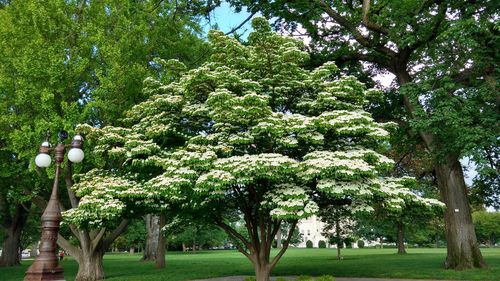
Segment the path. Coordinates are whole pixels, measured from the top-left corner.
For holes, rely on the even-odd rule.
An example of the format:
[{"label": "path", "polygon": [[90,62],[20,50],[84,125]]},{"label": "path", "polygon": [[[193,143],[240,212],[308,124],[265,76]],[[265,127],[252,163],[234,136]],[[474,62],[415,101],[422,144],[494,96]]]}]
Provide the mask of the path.
[{"label": "path", "polygon": [[[368,278],[346,277],[337,277],[336,276],[335,281],[454,281],[452,280],[440,280],[428,279],[424,280],[420,279],[399,279],[377,278]],[[228,277],[222,277],[207,279],[203,279],[191,280],[194,281],[243,281],[249,276],[232,276]],[[288,280],[294,280],[298,277],[296,276],[282,276]],[[277,277],[271,277],[271,281],[275,281]]]}]

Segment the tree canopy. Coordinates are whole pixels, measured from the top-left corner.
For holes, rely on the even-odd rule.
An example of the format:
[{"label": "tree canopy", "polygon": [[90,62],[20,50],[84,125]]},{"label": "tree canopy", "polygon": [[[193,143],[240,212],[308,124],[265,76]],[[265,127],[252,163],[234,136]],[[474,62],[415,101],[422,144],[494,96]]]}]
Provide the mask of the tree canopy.
[{"label": "tree canopy", "polygon": [[[186,71],[180,66],[174,69],[184,71],[177,80],[169,84],[163,84],[153,79],[147,79],[145,92],[150,95],[148,100],[133,107],[127,114],[128,127],[105,127],[100,130],[84,124],[78,128],[98,143],[94,152],[107,159],[118,159],[126,167],[120,171],[101,169],[86,175],[73,188],[86,204],[66,212],[66,219],[85,227],[107,222],[111,218],[135,212],[138,205],[161,209],[165,207],[195,211],[223,229],[236,241],[238,249],[253,262],[258,280],[267,280],[270,272],[288,247],[288,239],[276,257],[270,258],[270,249],[275,235],[283,221],[291,223],[293,231],[298,220],[317,213],[316,197],[352,198],[352,212],[366,212],[374,209],[370,205],[375,200],[394,210],[402,209],[405,197],[426,206],[440,205],[438,201],[420,197],[403,186],[403,182],[411,179],[383,178],[394,162],[376,151],[387,147],[388,128],[395,127],[394,123],[377,123],[363,108],[370,98],[379,92],[366,88],[352,76],[343,76],[332,62],[308,71],[301,67],[308,58],[301,42],[273,33],[265,19],[256,17],[253,21],[254,31],[245,45],[219,31],[210,31],[209,38],[212,54],[208,62],[195,69]],[[234,229],[229,222],[237,215],[244,218],[248,239]],[[102,211],[104,215],[100,219],[95,216]],[[181,65],[172,60],[171,65]]]}]

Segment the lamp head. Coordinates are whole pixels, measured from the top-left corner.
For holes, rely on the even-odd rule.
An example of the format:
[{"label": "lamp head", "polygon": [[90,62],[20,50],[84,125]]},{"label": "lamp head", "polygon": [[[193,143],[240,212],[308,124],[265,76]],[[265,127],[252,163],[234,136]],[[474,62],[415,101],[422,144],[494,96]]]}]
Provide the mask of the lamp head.
[{"label": "lamp head", "polygon": [[83,160],[84,156],[84,153],[82,149],[83,143],[83,137],[80,135],[75,135],[71,143],[71,148],[68,153],[68,158],[71,162],[75,163],[79,163]]}]

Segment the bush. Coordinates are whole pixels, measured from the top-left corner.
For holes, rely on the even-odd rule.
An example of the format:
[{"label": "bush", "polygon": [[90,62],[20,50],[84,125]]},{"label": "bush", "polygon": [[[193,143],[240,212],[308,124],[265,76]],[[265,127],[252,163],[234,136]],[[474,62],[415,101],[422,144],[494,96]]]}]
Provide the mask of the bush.
[{"label": "bush", "polygon": [[318,243],[318,248],[326,248],[326,242],[324,240],[320,240]]},{"label": "bush", "polygon": [[358,248],[364,248],[365,246],[365,242],[362,240],[358,240],[357,243]]},{"label": "bush", "polygon": [[283,277],[279,277],[275,279],[277,280],[275,281],[287,281],[289,280]]},{"label": "bush", "polygon": [[[335,278],[331,276],[327,275],[323,275],[325,276],[316,277],[316,278],[308,276],[300,276],[295,280],[298,281],[335,281]],[[276,280],[278,281],[278,279]]]},{"label": "bush", "polygon": [[324,276],[319,277],[315,280],[318,281],[335,281],[335,278],[332,276],[328,275],[324,275]]},{"label": "bush", "polygon": [[313,248],[313,242],[311,240],[307,240],[306,244],[306,248]]},{"label": "bush", "polygon": [[246,276],[245,281],[256,281],[256,278],[252,276],[251,277],[247,277]]}]

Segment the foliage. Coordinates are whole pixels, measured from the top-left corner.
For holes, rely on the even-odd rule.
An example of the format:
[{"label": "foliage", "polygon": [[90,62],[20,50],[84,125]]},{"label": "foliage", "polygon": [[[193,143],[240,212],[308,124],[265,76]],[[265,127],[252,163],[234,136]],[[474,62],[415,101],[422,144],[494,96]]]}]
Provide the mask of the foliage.
[{"label": "foliage", "polygon": [[307,240],[306,243],[306,248],[313,248],[314,246],[313,247],[313,242],[311,240]]},{"label": "foliage", "polygon": [[365,246],[365,242],[362,240],[358,240],[357,243],[358,248],[364,248]]},{"label": "foliage", "polygon": [[483,243],[489,246],[493,246],[500,242],[500,213],[498,212],[477,211],[473,213],[473,220],[475,227],[479,243]]},{"label": "foliage", "polygon": [[197,223],[192,223],[186,222],[185,225],[181,226],[183,230],[179,232],[170,238],[171,243],[178,244],[184,244],[192,247],[196,247],[200,249],[209,249],[215,247],[224,246],[228,244],[228,238],[224,231],[212,225],[208,225]]},{"label": "foliage", "polygon": [[121,237],[125,238],[124,239],[125,245],[127,248],[131,248],[140,249],[144,248],[146,241],[146,237],[147,233],[143,220],[137,219],[138,220],[134,220],[128,225],[126,230],[122,233]]},{"label": "foliage", "polygon": [[326,242],[324,240],[320,240],[318,243],[318,248],[326,248]]}]

